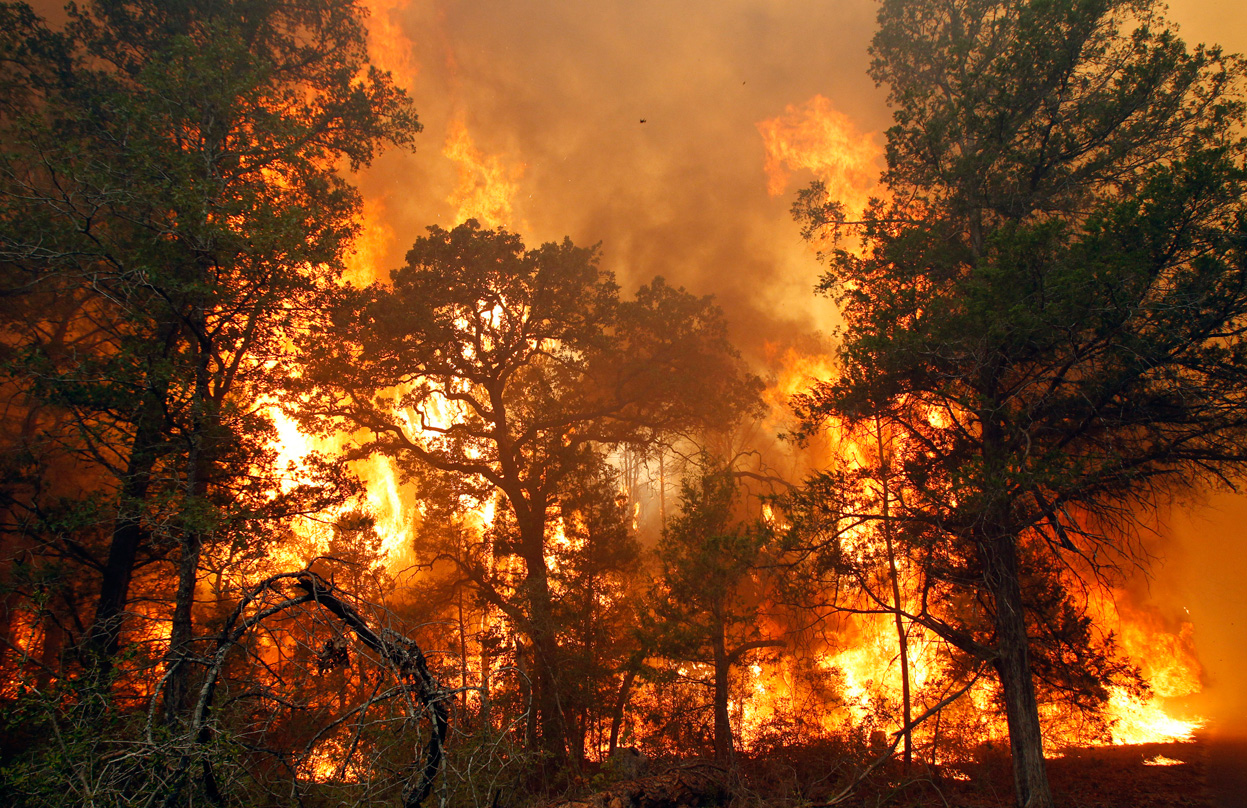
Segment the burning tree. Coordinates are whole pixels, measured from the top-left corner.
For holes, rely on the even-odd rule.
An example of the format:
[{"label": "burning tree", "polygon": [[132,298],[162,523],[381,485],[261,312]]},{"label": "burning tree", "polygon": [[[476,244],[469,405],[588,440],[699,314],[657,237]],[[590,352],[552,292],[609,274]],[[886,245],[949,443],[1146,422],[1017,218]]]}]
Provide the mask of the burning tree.
[{"label": "burning tree", "polygon": [[887,201],[877,201],[853,223],[814,185],[796,206],[810,238],[847,228],[862,237],[863,251],[832,250],[822,288],[836,295],[844,317],[840,377],[818,385],[798,402],[807,431],[834,417],[852,426],[878,419],[911,449],[891,466],[896,492],[888,515],[898,540],[929,542],[935,557],[925,569],[969,611],[907,610],[903,616],[995,670],[1001,684],[1014,764],[1017,803],[1028,808],[1051,806],[1035,687],[1037,653],[1053,615],[1066,615],[1077,629],[1076,605],[1051,570],[1071,579],[1108,575],[1137,558],[1128,527],[1133,510],[1195,485],[1224,483],[1247,465],[1247,223],[1242,62],[1215,49],[1187,49],[1148,0],[1064,3],[982,0],[955,4],[884,0],[870,74],[890,87],[895,124],[888,132]]},{"label": "burning tree", "polygon": [[681,663],[710,667],[710,676],[702,679],[712,692],[714,752],[717,760],[730,763],[735,753],[729,711],[732,669],[743,664],[751,651],[784,646],[783,639],[765,637],[759,624],[767,590],[763,573],[764,551],[771,532],[761,519],[749,520],[742,512],[740,489],[733,471],[704,463],[690,474],[681,491],[681,510],[664,531],[657,547],[659,573],[652,596],[653,625],[648,627],[653,647],[659,654]]},{"label": "burning tree", "polygon": [[[102,0],[70,8],[67,28],[53,32],[21,3],[3,6],[5,78],[0,179],[8,384],[17,392],[22,434],[15,436],[5,503],[18,527],[12,540],[37,562],[90,570],[91,594],[66,578],[67,626],[84,638],[90,662],[104,682],[120,643],[137,571],[161,569],[152,595],[167,601],[174,583],[170,666],[192,654],[194,594],[204,552],[227,543],[255,551],[291,513],[321,508],[329,498],[297,485],[281,490],[265,396],[277,394],[268,366],[289,357],[288,330],[309,316],[322,289],[337,273],[356,226],[359,197],[337,168],[364,165],[387,143],[407,143],[419,128],[405,95],[368,62],[360,7],[349,0],[202,3]],[[183,711],[189,688],[183,667],[167,689],[171,711]],[[94,600],[94,615],[81,613],[78,600]]]},{"label": "burning tree", "polygon": [[713,303],[655,280],[630,300],[621,300],[612,275],[599,267],[595,252],[565,241],[527,250],[518,236],[503,230],[485,230],[472,220],[449,231],[434,226],[418,240],[388,287],[376,285],[346,294],[335,309],[332,328],[312,333],[305,343],[315,358],[300,380],[307,394],[296,414],[311,428],[355,431],[358,455],[380,453],[394,458],[425,487],[441,486],[450,511],[493,508],[492,523],[462,551],[447,554],[484,600],[501,611],[531,651],[535,703],[542,747],[559,762],[568,757],[567,698],[560,599],[553,563],[557,539],[568,540],[575,531],[576,508],[567,507],[570,488],[587,469],[604,468],[601,457],[614,446],[647,444],[702,423],[730,422],[733,413],[753,405],[758,388],[727,341],[723,319]]}]

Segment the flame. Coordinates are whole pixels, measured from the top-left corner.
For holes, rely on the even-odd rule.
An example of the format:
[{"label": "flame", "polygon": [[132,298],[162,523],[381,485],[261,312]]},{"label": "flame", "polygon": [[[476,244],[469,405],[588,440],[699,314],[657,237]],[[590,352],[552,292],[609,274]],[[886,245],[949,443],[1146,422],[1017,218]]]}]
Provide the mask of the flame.
[{"label": "flame", "polygon": [[455,221],[460,222],[473,219],[490,228],[510,225],[514,219],[514,200],[518,192],[518,182],[523,174],[524,167],[522,163],[507,166],[499,155],[487,155],[477,148],[461,115],[451,120],[442,154],[458,166],[458,186],[447,199],[456,208]]},{"label": "flame", "polygon": [[403,31],[403,27],[397,20],[398,14],[408,8],[410,0],[364,0],[369,12],[368,29],[369,51],[372,61],[383,70],[390,72],[398,84],[410,90],[414,88],[419,72],[419,67],[414,58],[416,45]]},{"label": "flame", "polygon": [[367,768],[360,765],[356,756],[349,760],[344,760],[349,748],[339,738],[331,737],[320,742],[299,764],[298,771],[300,778],[306,781],[318,783],[335,782],[357,783],[365,781],[372,774]]},{"label": "flame", "polygon": [[1183,720],[1169,715],[1166,711],[1162,699],[1143,700],[1117,687],[1111,691],[1107,712],[1112,721],[1111,745],[1128,745],[1171,742],[1191,742],[1195,734],[1205,723],[1202,719]]},{"label": "flame", "polygon": [[387,221],[387,209],[381,198],[369,197],[364,200],[361,211],[360,231],[345,259],[346,267],[346,279],[359,286],[367,285],[375,280],[388,257],[396,240],[395,230]]},{"label": "flame", "polygon": [[858,216],[866,207],[870,197],[876,190],[883,150],[872,133],[861,133],[849,117],[833,108],[831,102],[822,95],[816,95],[801,106],[788,105],[783,114],[756,124],[764,142],[768,194],[777,197],[786,191],[792,172],[809,171],[825,184],[830,199],[843,202],[849,216]]},{"label": "flame", "polygon": [[[403,557],[416,514],[415,507],[404,500],[400,488],[400,476],[395,462],[389,457],[376,456],[355,462],[354,469],[367,483],[365,494],[366,509],[376,520],[375,528],[381,540],[378,563],[389,566]],[[340,448],[340,439],[319,441],[301,432],[296,422],[274,407],[269,410],[277,433],[275,444],[279,464],[288,470],[281,483],[283,491],[308,480],[300,469],[308,456],[316,450],[335,451]],[[274,548],[269,559],[274,569],[285,570],[299,568],[316,556],[324,554],[328,548],[329,533],[323,526],[345,513],[347,506],[341,506],[315,520],[298,523],[295,532],[300,540]]]},{"label": "flame", "polygon": [[764,346],[768,367],[777,368],[774,378],[763,393],[764,397],[773,410],[780,411],[789,409],[791,398],[795,395],[807,392],[815,383],[836,377],[835,360],[830,354],[804,352],[793,346],[781,349],[778,343],[767,342]]},{"label": "flame", "polygon": [[1112,744],[1133,744],[1192,740],[1194,733],[1206,723],[1202,717],[1180,718],[1172,714],[1168,701],[1200,693],[1202,689],[1202,668],[1195,652],[1193,624],[1183,620],[1173,632],[1157,611],[1132,607],[1125,592],[1118,592],[1092,600],[1091,613],[1102,628],[1114,630],[1124,654],[1138,666],[1153,695],[1150,699],[1140,698],[1119,687],[1112,690],[1107,712],[1112,722]]},{"label": "flame", "polygon": [[1151,758],[1144,760],[1143,765],[1150,766],[1166,766],[1183,765],[1185,761],[1175,759],[1159,754]]}]

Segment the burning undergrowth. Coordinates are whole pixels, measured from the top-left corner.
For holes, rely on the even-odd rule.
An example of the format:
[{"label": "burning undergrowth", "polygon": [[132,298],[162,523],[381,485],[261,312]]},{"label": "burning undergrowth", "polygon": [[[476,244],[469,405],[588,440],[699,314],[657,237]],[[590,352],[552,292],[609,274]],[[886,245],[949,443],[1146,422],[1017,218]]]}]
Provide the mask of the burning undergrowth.
[{"label": "burning undergrowth", "polygon": [[[1180,433],[1193,420],[1233,413],[1237,330],[1217,331],[1177,369],[1152,343],[1209,319],[1171,313],[1233,296],[1227,235],[1237,170],[1183,140],[1189,171],[1130,140],[1095,159],[1141,154],[1081,197],[1070,190],[1101,165],[1073,160],[1059,188],[1034,171],[1032,208],[1021,206],[1020,168],[961,198],[929,148],[956,127],[913,133],[935,107],[895,43],[941,24],[981,49],[977,26],[885,2],[873,68],[900,108],[892,131],[848,116],[855,93],[785,85],[752,60],[751,38],[707,7],[733,59],[670,48],[649,60],[684,70],[686,87],[612,38],[631,25],[669,45],[690,35],[677,21],[614,4],[615,25],[556,2],[529,21],[442,3],[372,2],[368,34],[355,2],[253,3],[263,14],[134,1],[89,4],[62,37],[17,6],[2,9],[16,34],[0,41],[28,71],[3,88],[4,160],[4,575],[0,695],[10,707],[0,794],[34,806],[71,794],[85,804],[234,802],[514,808],[543,801],[830,805],[844,802],[993,804],[1038,787],[1048,755],[1056,794],[1076,794],[1096,766],[1130,773],[1138,788],[1108,788],[1103,806],[1191,783],[1189,742],[1202,723],[1186,707],[1204,685],[1193,622],[1161,612],[1127,578],[1142,553],[1139,527],[1182,469],[1228,479],[1237,425]],[[1198,243],[1149,253],[1178,256],[1152,286],[1131,273],[1165,206],[1208,193]],[[1084,26],[1106,57],[1066,84],[1092,94],[1136,55],[1114,31],[1148,4],[1115,4],[1122,18]],[[1162,93],[1224,91],[1209,75],[1221,57],[1200,52]],[[1002,3],[991,23],[1021,38],[1050,4]],[[377,155],[420,131],[402,87],[428,101],[426,149]],[[733,140],[691,115],[697,93],[731,111]],[[541,23],[572,18],[583,39],[554,52]],[[1119,353],[1104,348],[1141,310],[1152,318]],[[751,20],[801,38],[785,10],[754,11]],[[618,94],[599,89],[621,63],[639,77]],[[555,87],[582,122],[532,94],[536,85]],[[1182,407],[1226,383],[1229,392],[1184,420]],[[1147,118],[1170,155],[1185,134]],[[783,211],[792,179],[801,180],[795,228]],[[1061,93],[1042,104],[1002,104],[1002,115],[1066,104]],[[821,258],[828,308],[809,302]],[[355,192],[341,173],[378,160]],[[1036,764],[1009,784],[1007,755]],[[1177,47],[1140,29],[1136,47]],[[1207,111],[1164,96],[1195,122]],[[1017,161],[1046,144],[998,150]],[[1030,86],[1013,73],[987,89]],[[631,166],[622,180],[602,159]]]}]

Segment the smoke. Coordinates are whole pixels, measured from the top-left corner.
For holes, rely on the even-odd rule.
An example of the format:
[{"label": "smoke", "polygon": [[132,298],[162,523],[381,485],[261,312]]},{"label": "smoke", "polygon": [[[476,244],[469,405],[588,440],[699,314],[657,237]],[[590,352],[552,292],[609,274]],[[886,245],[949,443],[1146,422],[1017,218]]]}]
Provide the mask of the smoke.
[{"label": "smoke", "polygon": [[[1156,560],[1151,566],[1149,580],[1138,585],[1142,598],[1173,625],[1189,620],[1193,627],[1193,641],[1203,669],[1203,692],[1184,701],[1188,711],[1205,716],[1215,731],[1244,733],[1247,725],[1247,495],[1221,492],[1202,501],[1179,503],[1163,519],[1154,549]],[[1218,44],[1229,52],[1247,54],[1247,5],[1218,3],[1207,0],[1169,0],[1169,17],[1179,25],[1179,32],[1188,43]]]},{"label": "smoke", "polygon": [[[795,190],[816,176],[811,170],[795,170],[784,194],[769,195],[764,142],[757,125],[821,94],[829,108],[852,117],[860,133],[880,132],[889,120],[882,93],[865,75],[875,6],[868,0],[841,2],[633,2],[496,4],[412,1],[402,8],[392,0],[373,3],[373,29],[408,39],[415,53],[404,72],[426,129],[414,154],[387,154],[361,180],[366,196],[380,200],[395,236],[380,275],[395,265],[427,224],[455,225],[465,194],[462,165],[444,155],[448,134],[460,139],[465,132],[494,171],[514,185],[509,226],[531,243],[568,237],[581,244],[601,243],[604,265],[615,271],[627,291],[659,274],[698,294],[714,294],[728,315],[737,342],[750,358],[761,359],[765,342],[786,342],[833,324],[834,309],[812,291],[820,270],[788,214]],[[384,67],[393,48],[378,51]],[[477,196],[487,195],[483,172]]]},{"label": "smoke", "polygon": [[1150,601],[1172,618],[1187,619],[1194,625],[1193,639],[1203,670],[1203,692],[1187,700],[1187,709],[1209,717],[1215,730],[1242,733],[1247,725],[1247,496],[1240,494],[1219,494],[1201,505],[1184,507],[1171,514],[1163,531],[1159,561],[1153,567],[1148,593]]}]

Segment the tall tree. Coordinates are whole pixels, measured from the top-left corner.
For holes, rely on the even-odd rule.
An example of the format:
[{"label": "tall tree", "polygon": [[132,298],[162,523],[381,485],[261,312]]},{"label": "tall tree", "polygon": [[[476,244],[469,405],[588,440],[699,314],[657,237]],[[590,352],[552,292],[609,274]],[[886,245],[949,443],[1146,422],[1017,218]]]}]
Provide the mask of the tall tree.
[{"label": "tall tree", "polygon": [[[205,542],[245,537],[240,525],[318,503],[271,496],[279,489],[264,398],[277,394],[270,366],[289,360],[289,332],[313,314],[357,227],[358,195],[337,169],[364,166],[385,143],[407,144],[419,127],[404,93],[368,62],[362,8],[353,0],[98,0],[69,8],[69,24],[52,33],[23,6],[4,6],[29,32],[5,53],[23,67],[4,91],[0,194],[5,292],[49,306],[48,313],[7,331],[13,381],[27,393],[26,407],[57,412],[58,441],[77,461],[80,478],[96,476],[96,495],[113,523],[93,565],[102,573],[86,646],[103,672],[117,651],[135,569],[146,560],[176,559],[177,577],[170,655],[172,664],[189,652],[195,586]],[[171,703],[179,699],[179,676],[173,677]]]},{"label": "tall tree", "polygon": [[656,549],[659,571],[651,599],[652,615],[649,643],[663,656],[680,662],[708,665],[711,673],[708,683],[712,696],[714,753],[717,760],[728,763],[734,759],[734,735],[730,721],[729,704],[733,670],[745,662],[751,651],[784,646],[783,639],[765,636],[759,621],[766,601],[763,570],[764,550],[771,532],[756,512],[751,517],[734,471],[707,460],[694,469],[682,486],[679,513],[666,527]]},{"label": "tall tree", "polygon": [[1081,575],[1107,572],[1132,556],[1119,520],[1173,490],[1224,481],[1247,465],[1247,273],[1242,62],[1215,49],[1187,48],[1148,0],[884,0],[873,45],[872,77],[889,86],[895,124],[887,133],[886,201],[876,202],[859,222],[849,222],[818,186],[806,191],[796,209],[811,236],[847,226],[862,237],[862,251],[833,250],[823,287],[835,294],[844,316],[841,377],[816,386],[799,404],[808,429],[833,416],[856,422],[877,416],[914,450],[892,468],[907,497],[891,504],[891,517],[923,527],[897,535],[938,535],[943,579],[982,615],[958,624],[929,613],[909,617],[994,668],[1002,687],[1019,806],[1052,806],[1043,758],[1033,653],[1044,634],[1038,611],[1069,599],[1049,570]]},{"label": "tall tree", "polygon": [[[596,466],[610,447],[653,442],[674,431],[731,419],[731,413],[754,405],[758,387],[729,344],[720,312],[710,301],[673,288],[658,279],[639,290],[634,300],[620,300],[612,274],[599,267],[595,252],[564,241],[527,250],[518,236],[503,230],[484,230],[473,219],[449,231],[434,226],[418,240],[388,287],[375,285],[345,298],[335,313],[333,329],[313,332],[306,342],[315,359],[301,379],[309,395],[297,408],[305,422],[319,428],[356,430],[359,454],[380,453],[396,458],[405,468],[451,487],[451,502],[496,503],[495,516],[482,544],[455,559],[483,597],[499,609],[531,645],[542,745],[559,762],[567,759],[559,628],[550,560],[553,540],[568,484],[579,471]],[[508,558],[517,558],[523,569],[513,577]]]}]

